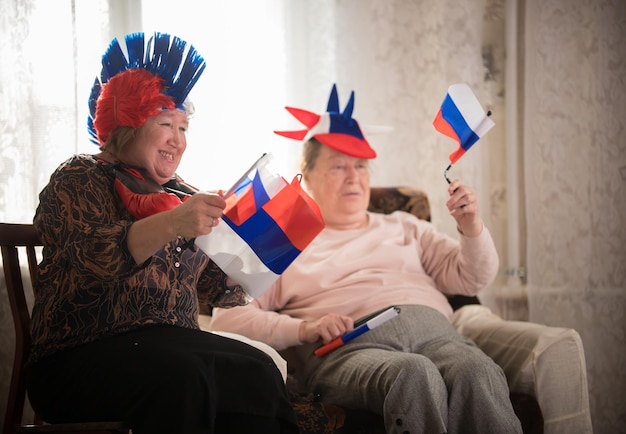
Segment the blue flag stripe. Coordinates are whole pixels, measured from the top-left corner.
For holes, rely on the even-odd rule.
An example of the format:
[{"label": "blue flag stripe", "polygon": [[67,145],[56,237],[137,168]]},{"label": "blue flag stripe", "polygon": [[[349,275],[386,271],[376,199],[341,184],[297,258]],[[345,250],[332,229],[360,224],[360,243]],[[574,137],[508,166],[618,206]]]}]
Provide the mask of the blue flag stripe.
[{"label": "blue flag stripe", "polygon": [[270,200],[270,198],[264,187],[259,171],[257,170],[255,174],[254,178],[252,182],[252,187],[257,211],[266,203]]},{"label": "blue flag stripe", "polygon": [[276,223],[263,209],[259,209],[256,213],[247,220],[240,226],[236,225],[224,215],[222,220],[249,245],[268,269],[277,274],[281,274],[293,261],[301,252],[301,251],[294,246],[282,230]]},{"label": "blue flag stripe", "polygon": [[452,99],[449,94],[447,94],[441,106],[442,117],[446,120],[455,131],[459,137],[460,141],[460,146],[467,151],[473,144],[479,140],[479,136],[472,130],[466,122],[463,116]]}]

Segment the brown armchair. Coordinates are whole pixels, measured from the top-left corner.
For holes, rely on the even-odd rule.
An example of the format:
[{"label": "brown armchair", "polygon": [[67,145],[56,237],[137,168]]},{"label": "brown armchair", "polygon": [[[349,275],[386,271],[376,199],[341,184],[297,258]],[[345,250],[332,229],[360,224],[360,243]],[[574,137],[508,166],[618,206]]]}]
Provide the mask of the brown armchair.
[{"label": "brown armchair", "polygon": [[[367,411],[343,408],[338,406],[321,401],[315,396],[304,388],[302,383],[298,379],[298,370],[297,359],[289,349],[280,353],[287,362],[288,369],[287,386],[295,409],[298,415],[301,433],[306,434],[353,433],[364,434],[384,434],[385,430],[382,417]],[[406,211],[424,220],[431,221],[431,215],[429,202],[426,193],[419,189],[410,187],[372,187],[369,210],[374,212],[389,213],[398,210]],[[538,434],[543,433],[543,417],[537,402],[532,396],[521,394],[511,394],[511,400],[516,413],[522,423],[524,434]],[[467,304],[478,304],[479,300],[475,297],[456,296],[450,298],[450,303],[455,310]]]}]

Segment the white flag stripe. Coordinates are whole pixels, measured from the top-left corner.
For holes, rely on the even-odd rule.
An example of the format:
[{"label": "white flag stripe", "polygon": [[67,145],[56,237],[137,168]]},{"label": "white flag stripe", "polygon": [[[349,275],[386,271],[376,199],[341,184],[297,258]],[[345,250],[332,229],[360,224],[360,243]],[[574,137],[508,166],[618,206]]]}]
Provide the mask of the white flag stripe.
[{"label": "white flag stripe", "polygon": [[480,103],[468,85],[462,83],[451,85],[448,90],[448,93],[460,112],[468,126],[473,130],[475,134],[481,137],[495,124],[486,114]]},{"label": "white flag stripe", "polygon": [[489,117],[485,116],[482,121],[474,130],[475,134],[480,137],[482,138],[495,124],[493,120]]},{"label": "white flag stripe", "polygon": [[396,307],[390,307],[390,308],[378,315],[372,319],[366,322],[367,325],[370,330],[384,323],[394,317],[398,315],[398,311],[397,311]]},{"label": "white flag stripe", "polygon": [[267,163],[261,165],[257,168],[261,181],[266,192],[269,198],[273,198],[279,192],[288,184],[281,176],[271,172],[267,167]]},{"label": "white flag stripe", "polygon": [[252,297],[260,297],[279,276],[268,269],[245,241],[231,229],[228,224],[221,222],[218,226],[214,227],[211,233],[197,237],[194,243],[199,247],[230,277],[243,287],[246,292]]}]

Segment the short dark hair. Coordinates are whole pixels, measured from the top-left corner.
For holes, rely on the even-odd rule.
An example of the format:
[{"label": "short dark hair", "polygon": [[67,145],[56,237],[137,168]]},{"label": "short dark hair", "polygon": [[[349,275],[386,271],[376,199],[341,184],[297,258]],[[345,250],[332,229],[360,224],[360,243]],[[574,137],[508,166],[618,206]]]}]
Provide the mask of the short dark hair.
[{"label": "short dark hair", "polygon": [[135,138],[137,129],[131,127],[121,126],[114,129],[109,135],[106,140],[105,144],[101,146],[101,150],[106,150],[111,151],[116,154],[120,152],[125,146]]},{"label": "short dark hair", "polygon": [[313,137],[303,144],[303,148],[300,165],[300,169],[303,175],[308,171],[313,169],[319,156],[320,150],[322,145],[323,144]]}]

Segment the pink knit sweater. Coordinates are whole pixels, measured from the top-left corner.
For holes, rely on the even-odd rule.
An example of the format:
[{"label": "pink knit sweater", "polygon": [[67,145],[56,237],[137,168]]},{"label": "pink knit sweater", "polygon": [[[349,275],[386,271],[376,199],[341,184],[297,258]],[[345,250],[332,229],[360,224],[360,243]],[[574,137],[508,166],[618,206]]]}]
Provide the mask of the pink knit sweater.
[{"label": "pink knit sweater", "polygon": [[436,230],[433,225],[404,212],[396,212],[389,215],[369,213],[369,222],[366,228],[351,230],[324,229],[312,243],[304,250],[266,293],[246,306],[214,309],[211,329],[238,333],[266,343],[279,350],[299,344],[298,331],[302,320],[313,320],[332,312],[351,316],[356,319],[390,305],[416,304],[432,307],[449,318],[452,312],[446,296],[456,294],[473,295],[493,281],[499,268],[498,256],[489,231],[485,227],[479,236],[471,238],[460,235],[460,242]]}]

